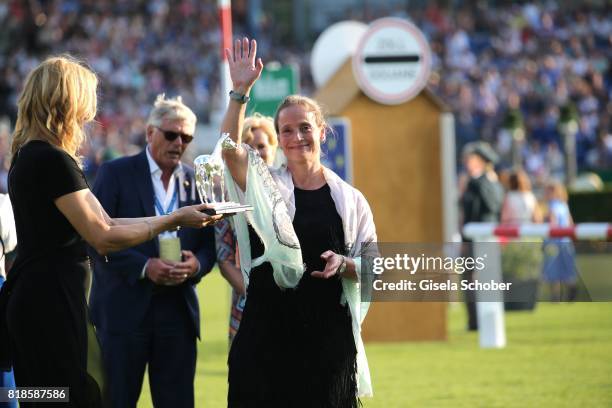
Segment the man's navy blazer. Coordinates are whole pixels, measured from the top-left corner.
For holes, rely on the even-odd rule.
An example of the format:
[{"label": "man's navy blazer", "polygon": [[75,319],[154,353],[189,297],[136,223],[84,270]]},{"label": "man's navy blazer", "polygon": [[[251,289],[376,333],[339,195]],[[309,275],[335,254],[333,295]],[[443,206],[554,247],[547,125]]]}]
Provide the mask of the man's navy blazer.
[{"label": "man's navy blazer", "polygon": [[[138,328],[144,317],[152,297],[155,285],[147,278],[141,278],[144,266],[148,259],[159,256],[159,240],[154,239],[129,249],[112,253],[104,257],[91,250],[94,263],[94,272],[89,304],[92,322],[101,329],[113,333],[126,333]],[[97,174],[93,191],[111,218],[127,218],[155,216],[153,186],[146,151],[144,150],[137,155],[118,159],[103,164]],[[196,334],[200,336],[199,306],[195,286],[213,267],[216,259],[213,226],[201,229],[181,228],[178,232],[182,249],[192,251],[200,262],[200,271],[175,289],[182,291],[188,312],[193,321]],[[199,203],[193,170],[183,164],[185,175],[183,185],[178,186],[185,194],[179,194],[179,207]]]}]

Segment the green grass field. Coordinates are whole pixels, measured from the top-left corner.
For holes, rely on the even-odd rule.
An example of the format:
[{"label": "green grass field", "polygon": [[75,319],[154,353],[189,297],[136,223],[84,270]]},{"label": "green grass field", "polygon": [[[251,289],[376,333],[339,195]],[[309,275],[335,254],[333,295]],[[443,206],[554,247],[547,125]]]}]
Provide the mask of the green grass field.
[{"label": "green grass field", "polygon": [[[462,305],[449,305],[449,341],[443,342],[366,344],[366,348],[373,379],[375,397],[363,399],[364,408],[422,407],[612,407],[612,303],[590,303],[558,304],[540,303],[534,312],[506,313],[508,347],[500,350],[484,350],[479,348],[477,334],[464,331],[465,315]],[[216,269],[199,285],[200,300],[204,332],[203,340],[200,344],[195,385],[196,407],[226,407],[227,377],[226,361],[229,289]],[[149,388],[145,381],[139,407],[151,407]]]}]

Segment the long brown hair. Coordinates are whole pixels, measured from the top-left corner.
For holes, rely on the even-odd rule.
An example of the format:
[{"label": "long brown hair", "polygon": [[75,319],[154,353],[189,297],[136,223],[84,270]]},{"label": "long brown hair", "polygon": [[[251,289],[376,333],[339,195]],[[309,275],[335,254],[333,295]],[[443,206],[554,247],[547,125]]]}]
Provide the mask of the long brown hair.
[{"label": "long brown hair", "polygon": [[18,112],[11,149],[13,155],[28,141],[33,138],[42,139],[63,149],[72,156],[80,163],[77,152],[85,137],[84,125],[95,118],[97,106],[97,97],[96,92],[98,80],[95,74],[70,55],[48,58],[30,72],[26,79],[24,87],[18,101]]},{"label": "long brown hair", "polygon": [[509,188],[512,191],[517,191],[524,192],[531,191],[531,183],[529,177],[525,171],[521,170],[516,170],[511,173],[508,180]]}]

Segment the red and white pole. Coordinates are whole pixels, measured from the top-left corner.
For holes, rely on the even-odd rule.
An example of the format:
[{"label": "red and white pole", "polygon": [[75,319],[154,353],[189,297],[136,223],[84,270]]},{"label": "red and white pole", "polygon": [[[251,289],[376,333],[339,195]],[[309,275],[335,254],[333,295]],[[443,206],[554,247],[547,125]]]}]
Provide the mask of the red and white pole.
[{"label": "red and white pole", "polygon": [[220,52],[221,56],[220,73],[220,82],[221,104],[220,109],[224,112],[229,102],[229,94],[232,85],[229,70],[229,66],[224,52],[225,48],[233,49],[232,32],[231,0],[217,0],[221,35],[221,43]]},{"label": "red and white pole", "polygon": [[[501,238],[559,238],[566,237],[575,240],[612,240],[612,224],[606,223],[581,223],[568,227],[559,227],[541,224],[501,225],[494,223],[467,223],[463,229],[463,235],[473,240],[474,257],[480,256],[486,257],[489,267],[482,271],[487,274],[487,278],[502,282],[501,263],[501,253],[498,245],[491,245]],[[479,301],[477,296],[477,310],[479,326],[479,337],[481,348],[503,348],[506,344],[506,339],[504,317],[504,307],[502,302]]]},{"label": "red and white pole", "polygon": [[612,239],[612,224],[606,223],[581,223],[568,227],[552,227],[546,224],[499,225],[495,223],[470,223],[465,225],[463,231],[465,236],[474,240],[481,240],[493,237],[518,238],[558,238],[565,237],[577,240],[601,240]]}]

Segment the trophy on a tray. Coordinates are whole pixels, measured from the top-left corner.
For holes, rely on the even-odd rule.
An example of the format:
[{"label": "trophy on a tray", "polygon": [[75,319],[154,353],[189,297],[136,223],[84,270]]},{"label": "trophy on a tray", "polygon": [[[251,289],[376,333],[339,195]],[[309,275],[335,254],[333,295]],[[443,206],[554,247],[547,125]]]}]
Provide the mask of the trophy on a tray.
[{"label": "trophy on a tray", "polygon": [[224,164],[221,155],[220,149],[222,140],[228,135],[224,134],[217,144],[212,154],[198,156],[194,161],[194,168],[196,184],[202,203],[208,204],[212,207],[202,210],[209,215],[226,214],[233,214],[246,211],[252,211],[253,207],[249,205],[244,205],[235,202],[227,201],[224,178]]}]

